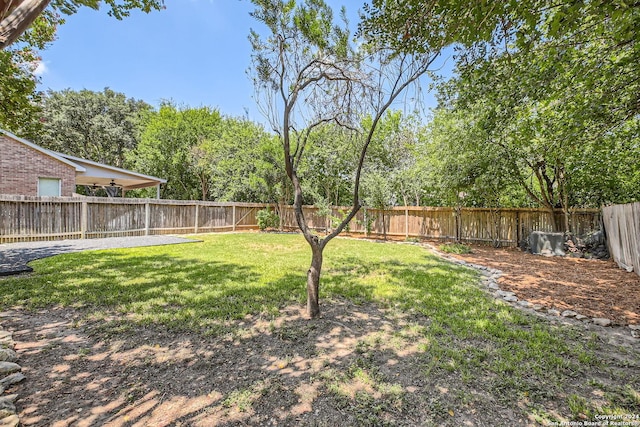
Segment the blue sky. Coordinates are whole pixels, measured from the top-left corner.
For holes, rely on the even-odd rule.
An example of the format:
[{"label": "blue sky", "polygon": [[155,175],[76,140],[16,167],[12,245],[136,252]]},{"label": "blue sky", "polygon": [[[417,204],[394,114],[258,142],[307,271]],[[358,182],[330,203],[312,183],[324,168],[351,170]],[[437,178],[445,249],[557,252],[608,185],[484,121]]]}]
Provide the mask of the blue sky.
[{"label": "blue sky", "polygon": [[[165,0],[166,9],[148,14],[134,11],[131,16],[120,21],[109,17],[105,10],[96,11],[86,8],[66,18],[67,23],[59,28],[58,38],[42,55],[43,65],[40,69],[42,90],[85,89],[100,91],[106,87],[157,106],[163,99],[172,100],[180,105],[213,107],[228,115],[241,116],[248,114],[250,119],[258,121],[263,120],[253,100],[253,86],[246,73],[250,63],[251,48],[247,37],[251,28],[261,30],[261,25],[248,15],[253,5],[247,0]],[[363,1],[345,2],[352,26],[357,23],[357,12]],[[336,8],[341,2],[328,2]]]}]

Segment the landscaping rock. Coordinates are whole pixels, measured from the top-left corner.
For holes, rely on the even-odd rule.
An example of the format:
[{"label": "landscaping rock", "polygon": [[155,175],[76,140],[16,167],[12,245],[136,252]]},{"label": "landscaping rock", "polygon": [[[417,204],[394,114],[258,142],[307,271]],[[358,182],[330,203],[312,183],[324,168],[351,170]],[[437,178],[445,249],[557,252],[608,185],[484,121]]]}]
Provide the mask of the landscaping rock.
[{"label": "landscaping rock", "polygon": [[487,286],[491,289],[496,290],[500,290],[500,288],[496,283],[492,282]]},{"label": "landscaping rock", "polygon": [[560,316],[560,311],[553,309],[549,309],[548,308],[547,313],[554,316]]},{"label": "landscaping rock", "polygon": [[14,362],[17,361],[17,356],[16,352],[8,348],[0,348],[0,361]]},{"label": "landscaping rock", "polygon": [[0,375],[12,374],[12,373],[20,371],[21,369],[20,365],[17,364],[12,362],[8,362],[4,361],[5,362],[0,362]]},{"label": "landscaping rock", "polygon": [[[18,358],[17,353],[12,349],[15,345],[12,333],[4,330],[0,330],[0,377],[6,377],[0,381],[0,396],[5,392],[6,387],[20,382],[24,380],[25,376],[19,372],[22,368],[15,362]],[[14,394],[0,397],[0,427],[14,427],[19,426],[20,422],[14,403],[18,396],[17,394]]]},{"label": "landscaping rock", "polygon": [[22,373],[18,372],[12,374],[1,380],[0,381],[0,385],[5,388],[11,385],[16,384],[26,379],[26,378]]},{"label": "landscaping rock", "polygon": [[532,304],[529,302],[525,300],[520,300],[519,302],[518,300],[518,305],[519,305],[526,308],[530,307]]},{"label": "landscaping rock", "polygon": [[4,399],[0,399],[0,418],[3,418],[11,416],[16,414],[16,408],[12,401]]},{"label": "landscaping rock", "polygon": [[612,323],[610,319],[602,318],[593,318],[592,320],[594,324],[605,327],[610,326]]},{"label": "landscaping rock", "polygon": [[562,318],[563,317],[570,318],[575,317],[579,314],[575,312],[570,310],[566,310],[561,313]]},{"label": "landscaping rock", "polygon": [[18,416],[14,414],[4,418],[0,420],[0,427],[17,427],[19,424],[19,418]]},{"label": "landscaping rock", "polygon": [[533,304],[532,309],[536,311],[539,311],[543,309],[544,307],[543,305],[539,304]]},{"label": "landscaping rock", "polygon": [[576,320],[583,320],[588,319],[588,316],[583,315],[579,314],[575,316]]},{"label": "landscaping rock", "polygon": [[503,299],[508,302],[517,302],[518,300],[518,298],[514,295],[507,295],[509,296],[505,296]]},{"label": "landscaping rock", "polygon": [[499,296],[504,297],[514,296],[515,294],[512,292],[500,290],[498,290],[497,293]]}]

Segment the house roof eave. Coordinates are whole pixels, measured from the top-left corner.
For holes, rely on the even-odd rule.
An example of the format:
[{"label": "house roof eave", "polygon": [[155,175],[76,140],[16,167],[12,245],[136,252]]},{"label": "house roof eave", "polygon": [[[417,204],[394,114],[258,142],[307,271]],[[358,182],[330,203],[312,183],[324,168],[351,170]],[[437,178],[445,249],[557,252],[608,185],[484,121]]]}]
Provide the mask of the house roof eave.
[{"label": "house roof eave", "polygon": [[52,151],[39,146],[25,139],[19,137],[3,129],[0,129],[0,133],[7,137],[12,139],[25,145],[33,149],[57,160],[74,168],[76,172],[85,172],[86,168],[73,162],[72,160],[65,158],[58,153]]}]

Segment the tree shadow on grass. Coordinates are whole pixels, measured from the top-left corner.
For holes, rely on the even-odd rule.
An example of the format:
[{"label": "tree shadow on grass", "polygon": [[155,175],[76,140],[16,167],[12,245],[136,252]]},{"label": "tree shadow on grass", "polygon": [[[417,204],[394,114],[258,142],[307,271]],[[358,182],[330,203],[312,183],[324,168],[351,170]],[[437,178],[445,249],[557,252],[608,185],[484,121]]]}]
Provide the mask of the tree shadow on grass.
[{"label": "tree shadow on grass", "polygon": [[[298,304],[282,308],[280,316],[268,319],[258,315],[250,315],[234,322],[236,333],[222,336],[206,336],[196,332],[173,333],[155,325],[135,328],[106,338],[97,324],[73,325],[73,311],[58,308],[52,310],[30,325],[27,313],[15,313],[8,323],[19,329],[15,335],[28,380],[16,390],[23,396],[18,402],[24,425],[176,425],[203,426],[230,425],[431,425],[458,426],[469,422],[479,425],[526,425],[528,404],[547,405],[567,411],[561,399],[554,403],[554,390],[543,400],[530,392],[547,380],[526,367],[509,373],[510,382],[504,381],[485,365],[476,366],[473,380],[462,380],[457,352],[463,359],[469,356],[465,343],[451,342],[447,351],[439,349],[430,334],[431,324],[426,316],[406,316],[400,311],[378,307],[374,304],[354,304],[347,299],[337,297],[330,300],[319,319],[309,321]],[[556,370],[552,375],[566,378],[567,370]],[[47,381],[30,381],[36,374]],[[493,384],[500,384],[500,392],[493,392]],[[581,389],[569,388],[576,393]]]},{"label": "tree shadow on grass", "polygon": [[[242,265],[160,255],[134,256],[116,252],[101,252],[61,258],[31,277],[12,281],[11,290],[2,288],[2,301],[48,308],[39,324],[25,326],[25,321],[14,321],[27,376],[31,373],[48,379],[39,388],[31,384],[21,410],[27,423],[46,425],[61,422],[77,425],[269,425],[355,425],[408,424],[461,425],[470,420],[487,425],[522,425],[527,408],[525,400],[533,399],[535,404],[552,400],[534,395],[551,380],[562,381],[573,372],[571,366],[550,359],[549,354],[562,352],[564,358],[575,362],[576,356],[560,338],[534,339],[536,323],[528,320],[521,325],[513,309],[496,305],[471,283],[475,277],[466,269],[425,257],[424,263],[392,261],[362,263],[357,257],[345,257],[325,270],[321,285],[322,317],[309,322],[303,315],[305,272],[284,272],[276,280],[266,281],[257,269]],[[84,326],[73,326],[74,310],[51,306],[103,307],[127,316],[130,328],[107,335],[102,321],[89,322]],[[206,335],[210,319],[228,323],[229,329]],[[166,326],[187,326],[179,333],[165,330]],[[524,352],[530,342],[542,347]],[[553,368],[539,374],[535,366]]]},{"label": "tree shadow on grass", "polygon": [[280,305],[289,301],[299,288],[295,280],[283,280],[276,283],[266,283],[259,271],[250,266],[218,261],[204,261],[193,258],[177,258],[162,254],[142,256],[110,251],[101,251],[69,256],[62,255],[52,259],[51,263],[38,266],[36,274],[26,277],[15,278],[0,285],[0,301],[3,306],[23,305],[30,309],[55,305],[94,308],[129,315],[128,319],[152,323],[157,322],[171,326],[205,326],[210,320],[219,321],[241,318],[247,314],[264,312],[275,313]]}]

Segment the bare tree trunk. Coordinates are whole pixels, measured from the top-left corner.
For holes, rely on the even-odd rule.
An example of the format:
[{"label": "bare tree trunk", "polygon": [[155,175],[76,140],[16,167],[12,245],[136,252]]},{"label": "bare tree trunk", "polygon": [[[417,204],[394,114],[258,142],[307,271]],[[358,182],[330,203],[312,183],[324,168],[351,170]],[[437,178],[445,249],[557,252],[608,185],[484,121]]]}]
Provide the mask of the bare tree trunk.
[{"label": "bare tree trunk", "polygon": [[558,181],[560,190],[562,207],[564,219],[564,230],[566,234],[573,231],[570,226],[570,219],[569,206],[568,195],[566,185],[566,180],[564,171],[564,167],[560,167],[558,175]]},{"label": "bare tree trunk", "polygon": [[323,246],[317,243],[311,244],[312,252],[312,256],[311,265],[307,273],[307,313],[310,318],[313,318],[318,316],[320,312],[319,303],[319,288],[320,276],[323,260]]},{"label": "bare tree trunk", "polygon": [[203,172],[203,174],[200,178],[201,182],[202,200],[202,201],[206,201],[207,199],[208,190],[207,185],[206,178]]},{"label": "bare tree trunk", "polygon": [[0,50],[6,48],[18,39],[22,34],[42,12],[49,4],[51,0],[23,0],[10,14],[0,22]]},{"label": "bare tree trunk", "polygon": [[551,220],[551,221],[553,228],[553,232],[560,232],[562,227],[560,223],[557,219],[555,214],[555,210],[553,206],[547,206],[549,205],[545,206],[545,207],[549,213]]}]

